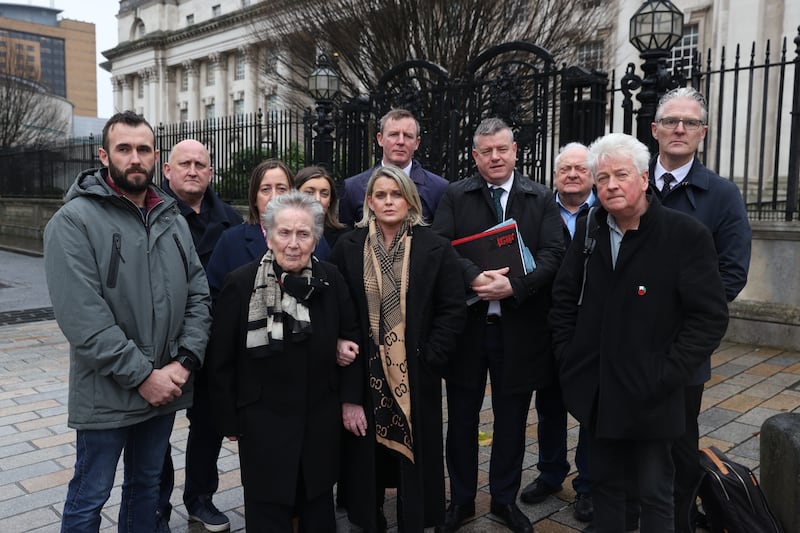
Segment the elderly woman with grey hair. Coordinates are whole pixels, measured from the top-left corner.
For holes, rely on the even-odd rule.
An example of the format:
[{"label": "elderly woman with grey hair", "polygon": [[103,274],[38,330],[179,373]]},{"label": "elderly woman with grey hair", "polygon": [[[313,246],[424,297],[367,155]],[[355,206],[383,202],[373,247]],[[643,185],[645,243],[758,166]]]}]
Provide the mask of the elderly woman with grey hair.
[{"label": "elderly woman with grey hair", "polygon": [[298,517],[301,531],[336,531],[332,488],[338,476],[340,431],[342,426],[338,387],[337,342],[355,345],[359,333],[343,278],[333,265],[319,261],[311,255],[323,232],[323,208],[313,197],[297,191],[273,198],[262,217],[269,248],[263,257],[230,273],[215,303],[214,319],[207,357],[214,422],[220,433],[238,442],[245,504],[245,516],[247,531],[292,532],[292,517]]}]

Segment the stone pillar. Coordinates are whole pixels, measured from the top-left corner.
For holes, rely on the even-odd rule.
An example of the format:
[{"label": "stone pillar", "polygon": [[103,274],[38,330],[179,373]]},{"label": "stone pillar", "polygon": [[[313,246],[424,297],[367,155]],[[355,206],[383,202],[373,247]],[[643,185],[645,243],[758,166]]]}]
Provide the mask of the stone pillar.
[{"label": "stone pillar", "polygon": [[214,69],[214,76],[215,116],[218,118],[228,115],[228,92],[227,88],[228,84],[227,75],[228,67],[227,69],[228,55],[216,52],[209,55],[209,67]]},{"label": "stone pillar", "polygon": [[766,419],[761,428],[760,439],[760,484],[768,502],[776,518],[786,532],[800,532],[800,413],[782,413]]},{"label": "stone pillar", "polygon": [[162,96],[159,91],[159,86],[160,76],[156,66],[146,68],[145,103],[144,101],[145,109],[144,115],[151,124],[157,124],[162,121],[160,112]]},{"label": "stone pillar", "polygon": [[121,105],[119,111],[131,110],[135,110],[133,103],[133,91],[132,80],[130,76],[121,76],[120,78],[121,80],[122,92]]},{"label": "stone pillar", "polygon": [[199,120],[201,117],[199,101],[200,97],[199,76],[199,69],[196,61],[188,60],[182,63],[182,68],[186,69],[188,73],[188,87],[187,96],[188,94],[187,110],[188,120],[191,121]]},{"label": "stone pillar", "polygon": [[254,45],[240,47],[239,51],[244,54],[246,67],[245,76],[246,88],[244,92],[244,113],[254,113],[258,111],[259,103],[259,54],[259,49]]},{"label": "stone pillar", "polygon": [[124,109],[124,104],[123,100],[124,96],[123,89],[124,85],[124,76],[114,76],[111,81],[113,97],[113,108],[112,113],[116,113],[116,112]]}]

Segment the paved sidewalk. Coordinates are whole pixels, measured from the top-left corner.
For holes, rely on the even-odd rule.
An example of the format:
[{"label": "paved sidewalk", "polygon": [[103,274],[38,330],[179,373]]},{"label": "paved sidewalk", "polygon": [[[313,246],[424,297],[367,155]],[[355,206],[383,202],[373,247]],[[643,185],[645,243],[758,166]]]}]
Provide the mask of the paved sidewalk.
[{"label": "paved sidewalk", "polygon": [[[74,461],[74,432],[66,426],[68,347],[55,322],[51,320],[23,324],[0,326],[0,532],[56,532]],[[708,386],[700,419],[703,444],[715,444],[735,459],[758,471],[760,426],[769,416],[788,411],[800,412],[800,354],[762,347],[725,343],[713,357],[714,375]],[[582,525],[574,520],[570,504],[575,496],[568,481],[563,491],[537,505],[519,504],[534,522],[537,533],[578,532]],[[220,490],[214,502],[231,517],[233,531],[245,531],[236,445],[225,441],[219,462]],[[181,502],[187,432],[187,418],[180,412],[171,438],[178,487],[173,495],[172,530],[177,533],[205,531],[199,524],[188,525],[185,508]],[[466,533],[508,531],[489,515],[488,463],[491,446],[484,446],[480,453],[479,491],[476,518],[461,528]],[[537,477],[535,466],[537,454],[535,412],[531,409],[527,434],[528,442],[522,481],[524,485]],[[117,473],[117,483],[103,512],[103,531],[114,531],[120,498],[121,471]],[[491,397],[488,393],[481,418],[483,432],[492,433]],[[394,502],[392,498],[385,506],[390,527],[396,529]],[[574,451],[578,430],[573,421],[569,434],[570,459]],[[339,531],[350,531],[350,526],[345,517],[339,514]]]}]

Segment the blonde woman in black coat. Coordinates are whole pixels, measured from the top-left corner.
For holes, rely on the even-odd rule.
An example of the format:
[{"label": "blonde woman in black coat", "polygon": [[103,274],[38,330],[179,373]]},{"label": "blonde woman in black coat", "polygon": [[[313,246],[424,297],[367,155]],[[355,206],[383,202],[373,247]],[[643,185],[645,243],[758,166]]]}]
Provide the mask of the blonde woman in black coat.
[{"label": "blonde woman in black coat", "polygon": [[465,294],[458,272],[457,260],[450,243],[423,225],[420,200],[414,184],[401,169],[388,165],[375,170],[367,186],[363,217],[355,230],[340,237],[331,257],[347,281],[359,317],[362,342],[354,362],[342,370],[342,410],[345,433],[343,444],[342,485],[350,521],[369,531],[385,531],[386,523],[382,510],[385,487],[398,487],[398,526],[400,531],[418,531],[443,523],[445,502],[442,433],[442,398],[441,379],[465,320]]}]

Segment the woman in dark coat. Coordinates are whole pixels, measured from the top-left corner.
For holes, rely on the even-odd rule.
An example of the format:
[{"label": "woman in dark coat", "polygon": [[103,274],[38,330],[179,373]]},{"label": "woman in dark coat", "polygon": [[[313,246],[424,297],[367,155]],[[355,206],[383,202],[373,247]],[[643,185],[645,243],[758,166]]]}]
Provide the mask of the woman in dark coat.
[{"label": "woman in dark coat", "polygon": [[[332,488],[338,476],[341,417],[338,381],[337,338],[358,340],[358,328],[344,281],[335,266],[316,260],[311,254],[323,231],[323,213],[320,204],[306,194],[294,192],[272,198],[263,217],[269,248],[262,258],[230,273],[215,303],[214,322],[206,358],[214,423],[221,434],[238,441],[247,532],[292,532],[292,518],[298,516],[300,531],[336,531]],[[344,345],[357,343],[341,340]]]},{"label": "woman in dark coat", "polygon": [[355,230],[340,237],[331,255],[348,284],[360,320],[362,341],[355,362],[342,369],[342,416],[346,432],[343,440],[342,489],[350,520],[368,531],[386,530],[382,508],[385,487],[398,487],[398,524],[400,531],[417,531],[443,523],[445,502],[442,433],[442,398],[441,379],[465,320],[465,294],[458,272],[457,260],[450,243],[422,225],[421,204],[414,184],[400,168],[389,165],[376,170],[368,183],[363,217]]},{"label": "woman in dark coat", "polygon": [[[320,166],[308,166],[298,171],[294,178],[295,189],[313,196],[322,204],[325,215],[323,238],[329,248],[333,248],[339,236],[351,229],[338,221],[339,204],[338,195],[335,182],[326,169]],[[323,261],[329,258],[319,256]]]}]

